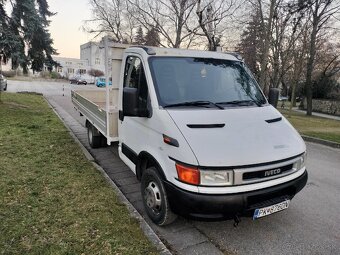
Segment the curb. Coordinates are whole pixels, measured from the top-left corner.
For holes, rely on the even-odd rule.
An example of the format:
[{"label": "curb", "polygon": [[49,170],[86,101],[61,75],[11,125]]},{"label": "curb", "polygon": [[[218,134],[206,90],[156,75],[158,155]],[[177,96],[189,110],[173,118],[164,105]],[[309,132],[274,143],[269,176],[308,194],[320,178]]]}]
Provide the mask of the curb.
[{"label": "curb", "polygon": [[316,138],[304,135],[301,135],[301,136],[305,141],[315,143],[324,145],[335,148],[340,148],[340,143],[333,142],[326,140],[318,138]]},{"label": "curb", "polygon": [[133,218],[137,219],[143,232],[152,244],[154,245],[161,255],[172,255],[172,254],[160,239],[151,227],[133,206],[129,201],[107,174],[103,168],[95,162],[95,160],[88,150],[84,146],[75,135],[72,130],[68,127],[53,105],[49,101],[45,96],[44,98],[50,107],[62,122],[69,132],[71,136],[81,149],[85,156],[102,175],[114,190],[119,199],[127,208],[130,214]]}]

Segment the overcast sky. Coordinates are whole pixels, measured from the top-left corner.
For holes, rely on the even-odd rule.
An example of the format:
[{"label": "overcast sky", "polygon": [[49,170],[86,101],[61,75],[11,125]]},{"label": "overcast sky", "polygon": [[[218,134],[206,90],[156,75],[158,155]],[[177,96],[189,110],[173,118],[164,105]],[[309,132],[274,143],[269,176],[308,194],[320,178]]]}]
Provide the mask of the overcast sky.
[{"label": "overcast sky", "polygon": [[51,18],[50,31],[51,35],[54,40],[54,47],[58,50],[59,56],[63,57],[67,57],[80,58],[80,44],[85,43],[91,40],[92,36],[87,34],[83,32],[81,28],[84,20],[91,18],[91,13],[90,6],[87,0],[49,0],[48,2],[50,6],[50,11],[58,13],[55,16]]}]

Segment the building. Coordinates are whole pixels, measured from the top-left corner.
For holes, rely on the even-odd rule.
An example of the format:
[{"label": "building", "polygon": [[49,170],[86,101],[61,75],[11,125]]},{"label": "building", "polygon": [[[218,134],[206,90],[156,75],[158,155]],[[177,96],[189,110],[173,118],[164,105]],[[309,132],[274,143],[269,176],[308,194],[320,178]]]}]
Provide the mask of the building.
[{"label": "building", "polygon": [[[55,61],[60,65],[52,70],[56,72],[64,78],[68,79],[74,77],[80,77],[84,79],[88,82],[94,82],[94,78],[88,74],[88,70],[95,69],[102,71],[105,75],[105,59],[104,36],[101,41],[97,42],[90,42],[80,45],[80,59],[74,58],[69,58],[63,57],[53,56],[54,61]],[[109,38],[108,41],[108,62],[109,72],[108,74],[111,78],[112,74],[112,63],[111,59],[114,54],[112,48],[114,44],[113,40]],[[10,61],[7,63],[2,65],[2,70],[7,71],[11,70],[11,63]],[[39,76],[39,73],[33,74],[30,69],[29,76]],[[130,45],[119,44],[122,48],[126,48]],[[44,71],[48,71],[48,69],[45,65]],[[21,71],[21,67],[17,70]]]},{"label": "building", "polygon": [[[105,75],[105,57],[104,38],[99,42],[90,42],[80,45],[80,59],[70,58],[57,57],[53,57],[54,60],[59,63],[60,67],[55,68],[54,70],[62,75],[62,77],[69,78],[76,76],[79,76],[89,82],[94,82],[94,78],[88,75],[88,71],[92,69],[101,70]],[[109,49],[108,53],[109,63],[109,71],[108,75],[111,76],[112,74],[112,65],[111,61],[113,41],[109,39]]]},{"label": "building", "polygon": [[[94,78],[88,75],[88,70],[92,69],[87,60],[78,59],[74,58],[54,57],[53,56],[54,61],[56,61],[59,65],[58,67],[54,68],[54,71],[58,73],[63,77],[68,79],[69,78],[76,76],[82,77],[82,78],[88,80],[86,81],[91,82]],[[45,71],[47,71],[47,67],[45,67]]]}]

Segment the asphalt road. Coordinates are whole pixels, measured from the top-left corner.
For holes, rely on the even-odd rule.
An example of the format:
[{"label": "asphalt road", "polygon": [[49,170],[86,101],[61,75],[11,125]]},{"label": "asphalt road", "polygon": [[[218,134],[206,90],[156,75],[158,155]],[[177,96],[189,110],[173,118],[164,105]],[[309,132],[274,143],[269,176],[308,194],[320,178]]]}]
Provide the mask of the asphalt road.
[{"label": "asphalt road", "polygon": [[[217,247],[226,254],[340,254],[340,150],[313,143],[307,143],[307,150],[308,154],[307,163],[309,178],[307,185],[292,201],[288,210],[254,221],[244,217],[238,227],[234,229],[232,221],[210,222],[203,222],[186,220],[186,223],[191,224],[210,240]],[[69,103],[63,103],[69,100],[71,89],[97,89],[92,85],[71,85],[66,83],[8,81],[8,92],[31,91],[41,93],[59,102],[69,114],[82,123],[83,121]]]}]

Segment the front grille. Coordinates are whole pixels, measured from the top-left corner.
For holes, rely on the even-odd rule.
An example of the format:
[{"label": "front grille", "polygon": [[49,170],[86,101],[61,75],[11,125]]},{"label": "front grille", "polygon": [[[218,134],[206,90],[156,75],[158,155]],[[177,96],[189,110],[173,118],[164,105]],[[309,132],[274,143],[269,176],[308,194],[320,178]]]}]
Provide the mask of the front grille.
[{"label": "front grille", "polygon": [[[243,174],[243,180],[248,181],[253,179],[257,179],[270,177],[283,174],[284,173],[288,171],[292,170],[293,166],[293,164],[290,164],[288,165],[276,168],[268,169],[259,171],[251,172],[247,172]],[[277,170],[280,169],[280,171],[278,174],[266,175],[266,172],[273,170]]]}]

